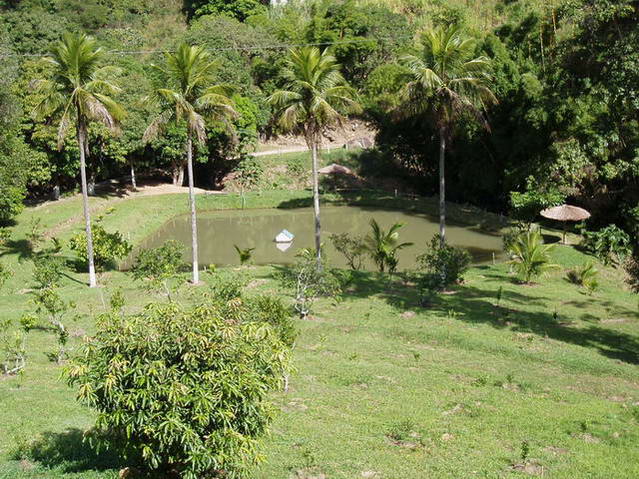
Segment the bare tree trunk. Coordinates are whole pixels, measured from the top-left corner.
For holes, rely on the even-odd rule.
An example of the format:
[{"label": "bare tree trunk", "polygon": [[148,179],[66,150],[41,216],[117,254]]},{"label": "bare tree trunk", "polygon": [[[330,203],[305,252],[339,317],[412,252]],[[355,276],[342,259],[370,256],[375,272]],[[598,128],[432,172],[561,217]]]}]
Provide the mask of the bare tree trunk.
[{"label": "bare tree trunk", "polygon": [[178,186],[183,186],[184,182],[184,166],[182,165],[174,165],[172,169],[172,179],[173,185]]},{"label": "bare tree trunk", "polygon": [[80,162],[81,180],[83,207],[85,222],[85,227],[87,242],[87,257],[89,272],[89,286],[93,288],[97,286],[94,262],[93,244],[91,228],[91,222],[88,197],[85,151],[86,133],[86,127],[82,122],[78,122],[78,128],[77,137],[80,153]]},{"label": "bare tree trunk", "polygon": [[440,245],[442,248],[445,244],[445,230],[446,214],[445,191],[445,160],[446,138],[446,131],[444,127],[440,127],[440,144],[439,167],[439,185],[440,189],[439,196],[440,229]]},{"label": "bare tree trunk", "polygon": [[131,181],[132,187],[134,191],[137,191],[137,185],[135,173],[135,169],[133,160],[130,160],[130,165]]},{"label": "bare tree trunk", "polygon": [[196,209],[194,185],[194,178],[192,158],[192,141],[191,134],[189,131],[187,143],[187,161],[189,190],[189,195],[191,214],[192,242],[192,259],[193,273],[192,280],[193,284],[199,284],[198,244],[197,237],[197,226]]},{"label": "bare tree trunk", "polygon": [[313,193],[313,200],[315,224],[315,242],[317,265],[319,271],[321,268],[321,231],[320,214],[319,191],[318,166],[318,147],[316,138],[313,138],[311,147],[312,159],[312,171]]}]

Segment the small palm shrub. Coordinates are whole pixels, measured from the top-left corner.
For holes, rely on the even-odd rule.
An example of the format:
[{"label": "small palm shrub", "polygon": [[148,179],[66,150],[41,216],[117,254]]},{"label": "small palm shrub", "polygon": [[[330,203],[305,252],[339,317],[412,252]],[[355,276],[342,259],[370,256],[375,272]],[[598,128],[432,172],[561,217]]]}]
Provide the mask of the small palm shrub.
[{"label": "small palm shrub", "polygon": [[572,283],[583,287],[590,292],[594,292],[598,287],[598,272],[593,263],[590,262],[567,271],[567,279]]},{"label": "small palm shrub", "polygon": [[387,272],[393,273],[396,271],[398,263],[397,253],[402,249],[413,245],[413,243],[407,242],[403,243],[399,243],[399,230],[403,227],[403,223],[396,223],[391,226],[388,231],[384,231],[378,224],[375,219],[371,219],[370,224],[372,231],[364,240],[364,247],[367,252],[378,268],[380,272]]},{"label": "small palm shrub", "polygon": [[[119,232],[109,233],[104,228],[98,221],[92,227],[92,235],[94,254],[94,260],[97,268],[102,270],[116,266],[117,261],[124,259],[131,252],[132,248],[131,244],[123,238]],[[88,265],[87,240],[85,232],[79,232],[69,240],[69,245],[70,249],[76,252],[84,265]]]},{"label": "small palm shrub", "polygon": [[162,304],[150,304],[140,313],[129,316],[115,310],[103,315],[97,321],[97,333],[85,343],[82,352],[65,371],[68,382],[78,388],[78,399],[98,412],[92,436],[95,445],[114,449],[130,460],[144,464],[144,468],[156,475],[195,479],[210,477],[238,478],[247,476],[247,470],[260,460],[258,438],[266,432],[274,412],[268,393],[279,387],[288,367],[289,351],[273,328],[264,322],[253,321],[248,308],[239,320],[227,318],[216,304],[211,302],[188,309],[171,302]]},{"label": "small palm shrub", "polygon": [[250,261],[252,257],[252,252],[256,249],[254,248],[245,248],[243,249],[234,244],[234,248],[236,251],[241,265],[244,265]]},{"label": "small palm shrub", "polygon": [[512,244],[509,251],[512,256],[511,263],[520,279],[526,284],[530,284],[532,279],[540,276],[556,266],[550,262],[550,252],[554,246],[544,244],[541,235],[537,229],[520,234]]},{"label": "small palm shrub", "polygon": [[441,245],[439,234],[435,234],[431,240],[429,247],[425,253],[417,257],[417,261],[420,267],[425,273],[421,278],[419,282],[423,289],[441,290],[451,285],[461,281],[471,262],[471,257],[468,251],[462,248],[447,244]]}]

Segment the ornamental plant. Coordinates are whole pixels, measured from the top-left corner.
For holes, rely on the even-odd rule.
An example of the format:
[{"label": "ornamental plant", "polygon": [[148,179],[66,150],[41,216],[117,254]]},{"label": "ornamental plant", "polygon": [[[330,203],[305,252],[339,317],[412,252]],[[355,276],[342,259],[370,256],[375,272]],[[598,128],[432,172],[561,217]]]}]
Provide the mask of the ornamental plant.
[{"label": "ornamental plant", "polygon": [[231,479],[245,477],[250,467],[262,459],[257,440],[265,433],[275,411],[269,400],[269,393],[279,386],[288,369],[289,351],[273,328],[265,322],[255,321],[247,314],[229,320],[214,301],[205,304],[188,309],[172,302],[151,304],[138,314],[126,315],[116,308],[98,318],[96,335],[85,342],[82,353],[66,370],[67,382],[78,387],[78,399],[98,412],[91,439],[95,446],[114,448],[133,463],[142,463],[146,471],[162,477],[168,476],[192,479],[220,477]]}]

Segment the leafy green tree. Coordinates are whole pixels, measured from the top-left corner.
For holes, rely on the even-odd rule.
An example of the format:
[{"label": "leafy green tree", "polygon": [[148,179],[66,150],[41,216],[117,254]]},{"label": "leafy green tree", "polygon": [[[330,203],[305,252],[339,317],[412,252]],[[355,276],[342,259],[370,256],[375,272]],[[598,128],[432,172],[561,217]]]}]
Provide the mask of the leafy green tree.
[{"label": "leafy green tree", "polygon": [[391,226],[388,231],[384,231],[378,224],[375,219],[371,219],[370,224],[372,232],[364,238],[364,247],[377,266],[380,272],[384,272],[387,270],[391,273],[395,273],[398,263],[397,253],[401,250],[414,244],[410,242],[399,243],[399,230],[403,227],[403,223],[396,223]]},{"label": "leafy green tree", "polygon": [[[123,238],[120,232],[107,232],[98,219],[92,226],[91,233],[92,257],[98,270],[103,270],[110,267],[115,267],[118,260],[122,260],[131,252],[132,248],[131,244]],[[69,248],[77,253],[82,263],[87,264],[89,255],[89,248],[86,234],[78,233],[69,240]]]},{"label": "leafy green tree", "polygon": [[317,47],[302,47],[290,51],[287,65],[282,74],[285,82],[284,89],[276,91],[268,99],[275,109],[275,116],[277,123],[282,130],[302,134],[311,152],[312,160],[313,201],[315,220],[315,244],[317,267],[321,268],[321,235],[318,166],[318,150],[321,142],[322,132],[326,127],[342,123],[345,113],[358,111],[360,107],[356,99],[356,93],[346,82],[340,72],[340,67],[333,56],[326,50],[322,52]]},{"label": "leafy green tree", "polygon": [[207,15],[226,15],[234,18],[240,21],[245,21],[248,17],[265,13],[267,9],[264,1],[260,0],[186,0],[187,8],[195,17]]},{"label": "leafy green tree", "polygon": [[186,132],[186,150],[188,174],[190,207],[191,211],[193,283],[199,284],[197,226],[193,166],[193,140],[201,144],[206,143],[206,121],[210,120],[230,126],[229,120],[236,115],[228,86],[213,84],[213,76],[219,65],[203,48],[182,43],[175,53],[166,53],[166,69],[162,71],[168,84],[166,88],[158,88],[147,100],[158,105],[161,112],[149,125],[144,134],[144,141],[147,142],[161,134],[170,123],[184,124]]},{"label": "leafy green tree", "polygon": [[445,189],[445,157],[447,142],[451,138],[455,124],[463,115],[472,115],[487,126],[483,113],[485,106],[497,101],[489,86],[490,61],[486,56],[475,57],[475,41],[463,35],[458,27],[452,26],[445,29],[439,28],[427,31],[423,38],[423,51],[421,56],[406,55],[401,58],[401,62],[409,71],[409,79],[403,90],[404,102],[398,107],[398,113],[402,116],[420,116],[426,113],[438,128],[440,146],[439,157],[440,242],[445,245],[445,222],[446,218]]},{"label": "leafy green tree", "polygon": [[291,333],[290,328],[255,319],[268,319],[273,311],[282,319],[283,305],[262,301],[245,308],[241,304],[234,308],[214,299],[187,310],[175,302],[150,304],[136,315],[126,315],[117,309],[98,318],[96,335],[84,344],[82,352],[66,370],[69,383],[78,386],[78,400],[98,411],[93,437],[103,446],[114,448],[130,457],[139,458],[147,471],[162,477],[175,476],[187,479],[210,477],[247,478],[250,467],[261,460],[258,440],[266,431],[274,413],[268,394],[279,387],[289,367],[289,348],[283,342]]},{"label": "leafy green tree", "polygon": [[58,118],[58,148],[62,149],[68,129],[75,127],[80,156],[80,167],[87,250],[87,257],[90,288],[97,285],[95,273],[87,183],[86,166],[87,141],[89,124],[95,122],[100,123],[111,129],[116,129],[119,121],[125,116],[125,112],[112,97],[121,90],[111,80],[115,72],[113,68],[108,66],[100,66],[102,51],[97,47],[94,39],[83,34],[65,33],[51,56],[45,60],[53,66],[53,78],[39,80],[35,86],[42,95],[42,100],[36,107],[36,111],[40,116],[49,118],[54,117]]}]

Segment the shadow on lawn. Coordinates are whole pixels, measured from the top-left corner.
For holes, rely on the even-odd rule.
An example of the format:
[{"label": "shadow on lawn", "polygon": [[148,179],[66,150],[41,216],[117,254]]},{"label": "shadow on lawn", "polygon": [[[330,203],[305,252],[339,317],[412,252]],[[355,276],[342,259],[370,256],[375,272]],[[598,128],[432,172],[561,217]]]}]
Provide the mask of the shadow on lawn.
[{"label": "shadow on lawn", "polygon": [[[520,291],[505,290],[503,299],[514,307],[508,308],[496,306],[496,292],[471,285],[456,287],[452,294],[441,294],[432,301],[428,310],[446,314],[453,310],[457,314],[458,320],[474,323],[486,323],[498,329],[510,327],[512,331],[532,333],[544,337],[597,350],[606,357],[633,364],[639,364],[639,337],[596,324],[600,319],[591,314],[581,318],[585,323],[591,323],[581,327],[575,327],[563,322],[561,307],[562,303],[558,301],[558,318],[554,318],[555,304],[550,304],[547,298],[535,295],[534,288],[522,286]],[[345,285],[343,292],[345,298],[352,297],[364,299],[374,295],[396,308],[403,311],[419,308],[419,299],[416,288],[400,275],[392,277],[383,274],[353,271],[351,275],[352,280]],[[618,315],[635,316],[634,311],[622,309],[608,301],[599,301],[594,298],[585,298],[579,302],[582,307],[587,308],[597,304]],[[522,310],[523,306],[535,306],[544,310],[534,312]],[[502,275],[501,281],[508,281]]]},{"label": "shadow on lawn", "polygon": [[43,432],[37,439],[15,453],[13,459],[27,459],[38,463],[47,468],[62,468],[65,473],[71,473],[92,470],[120,469],[124,467],[121,460],[114,453],[107,451],[97,453],[84,439],[84,432],[76,427],[62,432]]}]

